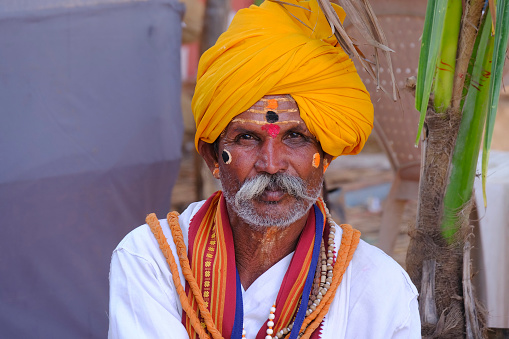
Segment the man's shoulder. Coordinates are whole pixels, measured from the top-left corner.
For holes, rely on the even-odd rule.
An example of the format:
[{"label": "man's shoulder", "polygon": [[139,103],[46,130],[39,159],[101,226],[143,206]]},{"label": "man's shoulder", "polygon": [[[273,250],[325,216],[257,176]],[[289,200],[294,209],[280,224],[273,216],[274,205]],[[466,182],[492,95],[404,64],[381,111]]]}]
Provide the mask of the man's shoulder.
[{"label": "man's shoulder", "polygon": [[354,284],[361,283],[369,289],[376,291],[394,291],[394,293],[405,292],[410,296],[417,296],[418,292],[407,273],[396,261],[380,249],[362,240],[361,239],[352,259],[352,276]]},{"label": "man's shoulder", "polygon": [[[376,247],[361,240],[355,252],[351,262],[349,305],[351,323],[347,331],[347,337],[366,337],[389,338],[399,332],[399,337],[420,338],[420,324],[417,300],[418,292],[405,270],[392,258]],[[352,324],[361,324],[365,327],[361,330]]]}]

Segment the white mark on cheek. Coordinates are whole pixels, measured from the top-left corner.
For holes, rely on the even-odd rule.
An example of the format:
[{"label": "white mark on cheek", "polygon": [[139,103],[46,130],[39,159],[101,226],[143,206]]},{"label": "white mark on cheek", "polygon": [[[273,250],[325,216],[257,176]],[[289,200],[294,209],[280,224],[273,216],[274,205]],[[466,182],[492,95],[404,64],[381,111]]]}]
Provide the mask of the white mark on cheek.
[{"label": "white mark on cheek", "polygon": [[222,154],[222,158],[225,164],[229,165],[232,161],[232,157],[230,152],[226,150],[223,150]]}]

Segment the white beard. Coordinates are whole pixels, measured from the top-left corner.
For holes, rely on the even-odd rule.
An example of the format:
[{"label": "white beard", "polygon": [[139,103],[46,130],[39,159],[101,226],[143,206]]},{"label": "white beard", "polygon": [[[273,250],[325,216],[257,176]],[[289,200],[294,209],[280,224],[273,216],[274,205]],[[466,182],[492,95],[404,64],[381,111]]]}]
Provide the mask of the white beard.
[{"label": "white beard", "polygon": [[[245,222],[256,229],[261,229],[275,226],[281,228],[285,228],[289,226],[306,215],[309,211],[313,204],[318,198],[322,188],[322,184],[310,191],[308,191],[302,179],[284,174],[266,175],[263,174],[246,181],[237,192],[229,192],[225,189],[223,192],[225,199],[233,211]],[[276,215],[272,213],[259,213],[256,208],[254,202],[267,188],[276,186],[283,190],[293,198],[295,202],[290,208],[280,212]],[[278,178],[273,176],[280,176]],[[270,205],[270,203],[265,204]]]}]

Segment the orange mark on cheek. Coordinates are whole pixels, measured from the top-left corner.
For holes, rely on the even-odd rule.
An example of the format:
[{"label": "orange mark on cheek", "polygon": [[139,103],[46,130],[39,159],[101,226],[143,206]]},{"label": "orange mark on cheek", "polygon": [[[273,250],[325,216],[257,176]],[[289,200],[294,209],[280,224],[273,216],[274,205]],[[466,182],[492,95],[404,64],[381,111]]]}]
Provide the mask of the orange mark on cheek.
[{"label": "orange mark on cheek", "polygon": [[278,107],[278,101],[275,99],[270,99],[269,98],[268,103],[266,107],[268,109],[277,109]]},{"label": "orange mark on cheek", "polygon": [[280,132],[280,128],[278,125],[272,124],[265,124],[267,125],[263,125],[261,129],[267,132],[271,138],[275,138],[279,133]]},{"label": "orange mark on cheek", "polygon": [[312,164],[314,168],[318,168],[320,164],[320,157],[319,153],[315,153],[313,156],[313,159]]}]

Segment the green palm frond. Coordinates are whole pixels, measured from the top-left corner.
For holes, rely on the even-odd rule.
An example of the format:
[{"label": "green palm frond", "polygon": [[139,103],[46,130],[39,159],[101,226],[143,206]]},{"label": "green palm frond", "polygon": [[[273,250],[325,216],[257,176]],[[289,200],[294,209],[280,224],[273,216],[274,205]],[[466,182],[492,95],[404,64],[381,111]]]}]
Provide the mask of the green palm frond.
[{"label": "green palm frond", "polygon": [[493,133],[499,98],[503,74],[503,68],[508,45],[509,31],[509,5],[507,0],[498,0],[496,7],[496,17],[494,51],[491,72],[490,90],[489,99],[489,108],[484,136],[483,152],[482,159],[482,182],[484,202],[486,207],[487,202],[485,189],[488,160]]},{"label": "green palm frond", "polygon": [[452,241],[458,229],[458,214],[472,197],[473,187],[476,171],[476,167],[480,149],[485,121],[488,110],[488,102],[490,91],[490,76],[487,70],[491,69],[494,41],[491,35],[491,17],[486,15],[486,23],[478,37],[478,47],[472,72],[467,96],[464,103],[461,122],[452,159],[448,186],[444,198],[444,209],[441,227],[442,233],[447,240]]},{"label": "green palm frond", "polygon": [[418,145],[426,114],[429,100],[438,57],[440,49],[440,44],[444,25],[447,6],[447,2],[439,0],[429,0],[427,6],[426,15],[421,44],[421,49],[419,59],[416,89],[416,108],[420,113],[418,131],[415,144]]}]

